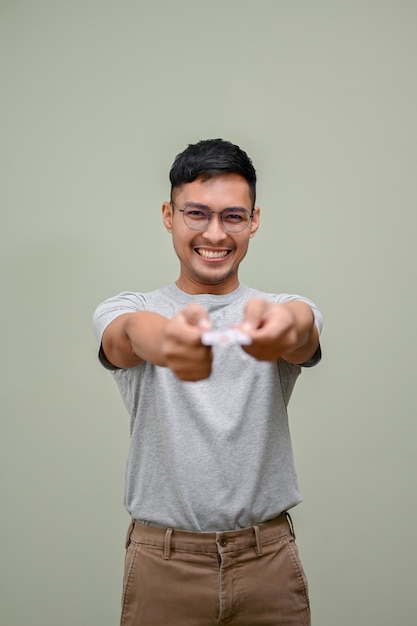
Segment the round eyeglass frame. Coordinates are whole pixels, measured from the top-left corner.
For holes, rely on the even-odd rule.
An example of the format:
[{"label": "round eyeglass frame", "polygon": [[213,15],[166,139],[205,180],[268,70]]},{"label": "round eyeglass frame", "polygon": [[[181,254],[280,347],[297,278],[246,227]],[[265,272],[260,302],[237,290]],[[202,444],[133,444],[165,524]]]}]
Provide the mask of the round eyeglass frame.
[{"label": "round eyeglass frame", "polygon": [[254,208],[251,213],[246,209],[242,208],[238,209],[241,211],[245,211],[248,215],[248,221],[241,228],[235,229],[235,227],[231,228],[223,222],[222,215],[225,211],[231,210],[227,208],[220,211],[212,211],[209,207],[205,207],[210,210],[210,214],[207,218],[207,222],[202,228],[198,227],[194,227],[189,225],[186,220],[186,212],[187,208],[190,208],[194,205],[186,206],[182,209],[177,207],[174,202],[170,201],[170,203],[174,209],[183,214],[183,219],[185,226],[191,230],[198,231],[202,232],[207,229],[209,225],[212,218],[213,214],[218,214],[220,222],[225,231],[232,233],[239,233],[244,231],[250,224],[254,214]]}]

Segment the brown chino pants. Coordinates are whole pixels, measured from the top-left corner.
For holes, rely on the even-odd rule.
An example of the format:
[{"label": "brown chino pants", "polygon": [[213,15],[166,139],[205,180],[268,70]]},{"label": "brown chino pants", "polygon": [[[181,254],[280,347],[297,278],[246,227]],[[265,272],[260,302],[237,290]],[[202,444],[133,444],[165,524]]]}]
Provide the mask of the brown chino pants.
[{"label": "brown chino pants", "polygon": [[275,626],[310,626],[310,614],[307,583],[299,558],[291,522],[288,513],[277,518],[243,530],[212,533],[198,533],[153,527],[132,522],[128,534],[122,602],[121,626]]}]

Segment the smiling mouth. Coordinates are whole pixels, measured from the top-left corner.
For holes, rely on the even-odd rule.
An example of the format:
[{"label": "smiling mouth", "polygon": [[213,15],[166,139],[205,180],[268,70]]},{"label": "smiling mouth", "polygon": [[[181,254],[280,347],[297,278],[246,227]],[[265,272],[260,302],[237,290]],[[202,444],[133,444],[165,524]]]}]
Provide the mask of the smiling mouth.
[{"label": "smiling mouth", "polygon": [[208,259],[222,259],[226,257],[230,252],[230,250],[217,250],[217,251],[205,249],[206,248],[195,248],[195,251],[202,257]]}]

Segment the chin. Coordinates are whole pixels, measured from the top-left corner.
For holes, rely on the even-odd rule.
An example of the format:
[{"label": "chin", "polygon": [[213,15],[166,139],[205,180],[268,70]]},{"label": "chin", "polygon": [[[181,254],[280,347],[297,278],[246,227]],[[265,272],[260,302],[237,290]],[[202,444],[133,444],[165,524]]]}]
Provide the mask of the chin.
[{"label": "chin", "polygon": [[213,285],[221,285],[234,278],[234,273],[220,274],[214,275],[213,273],[209,273],[206,275],[199,275],[198,280],[204,284]]}]

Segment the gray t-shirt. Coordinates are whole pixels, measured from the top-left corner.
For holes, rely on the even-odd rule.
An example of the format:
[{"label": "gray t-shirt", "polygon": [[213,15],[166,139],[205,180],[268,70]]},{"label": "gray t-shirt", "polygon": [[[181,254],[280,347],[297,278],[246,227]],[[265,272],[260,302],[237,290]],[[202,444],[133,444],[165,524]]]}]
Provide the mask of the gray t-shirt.
[{"label": "gray t-shirt", "polygon": [[[132,518],[146,524],[195,531],[214,531],[244,528],[275,517],[302,501],[294,466],[287,414],[287,405],[301,367],[281,360],[272,363],[259,361],[248,355],[237,345],[215,345],[212,372],[208,379],[196,382],[180,381],[170,369],[145,362],[136,367],[125,369],[112,369],[101,353],[101,362],[111,370],[130,416],[131,440],[126,471],[125,505]],[[190,295],[172,284],[148,293],[124,292],[103,302],[94,313],[94,328],[99,343],[108,324],[124,312],[153,311],[169,318],[190,303],[197,302],[207,308],[214,328],[226,327],[241,322],[245,303],[255,295],[280,304],[290,300],[304,300],[311,306],[320,332],[322,324],[321,314],[310,300],[295,295],[266,293],[241,285],[234,292],[224,295]],[[319,355],[307,365],[313,365],[320,359]]]}]

